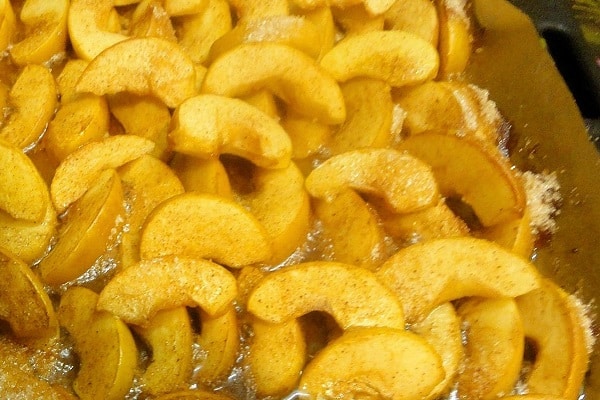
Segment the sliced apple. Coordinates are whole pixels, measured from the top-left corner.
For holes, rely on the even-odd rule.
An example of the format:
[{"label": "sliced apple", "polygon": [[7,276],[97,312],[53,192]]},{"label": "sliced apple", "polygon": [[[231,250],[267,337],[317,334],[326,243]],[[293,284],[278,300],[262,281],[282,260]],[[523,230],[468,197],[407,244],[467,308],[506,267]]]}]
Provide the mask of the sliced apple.
[{"label": "sliced apple", "polygon": [[345,38],[346,38],[352,35],[359,34],[371,31],[380,31],[384,29],[384,18],[382,14],[373,15],[366,9],[364,5],[359,3],[342,8],[338,7],[332,7],[331,9],[336,22],[343,32]]},{"label": "sliced apple", "polygon": [[578,399],[585,375],[588,368],[589,356],[586,346],[586,336],[580,314],[569,295],[548,279],[542,281],[539,288],[516,299],[519,311],[523,320],[525,337],[532,342],[535,350],[535,358],[529,372],[524,379],[529,394],[534,394],[560,397],[564,399]]},{"label": "sliced apple", "polygon": [[270,239],[264,228],[252,214],[236,202],[213,195],[190,192],[173,197],[162,203],[147,218],[140,244],[141,260],[172,254],[211,259],[220,264],[235,268],[264,261],[271,257]]},{"label": "sliced apple", "polygon": [[[237,200],[251,212],[265,228],[273,251],[268,263],[275,265],[285,260],[298,248],[305,242],[310,226],[310,205],[309,196],[304,186],[304,176],[295,163],[290,163],[287,168],[271,170],[272,169],[248,168],[251,172],[250,178],[245,174],[236,175],[235,170],[240,168],[245,169],[246,164],[238,163],[236,168],[232,168],[230,174]],[[246,193],[242,187],[250,185],[254,189]],[[242,184],[236,185],[236,180],[240,180]],[[242,186],[237,191],[236,186]]]},{"label": "sliced apple", "polygon": [[184,192],[183,185],[171,169],[161,161],[149,155],[144,155],[139,158],[126,164],[118,170],[119,175],[125,189],[130,207],[125,219],[128,228],[122,233],[120,249],[121,255],[121,267],[126,268],[140,261],[140,243],[143,224],[148,216],[156,206],[167,199]]},{"label": "sliced apple", "polygon": [[70,3],[66,0],[54,0],[50,1],[40,0],[26,0],[19,14],[19,18],[24,27],[26,35],[25,39],[14,44],[10,49],[10,54],[13,61],[18,65],[37,64],[41,64],[51,59],[51,57],[66,50],[67,28],[67,17]]},{"label": "sliced apple", "polygon": [[77,83],[76,90],[80,92],[90,92],[98,95],[113,94],[125,91],[140,95],[151,95],[157,97],[169,107],[174,108],[188,98],[193,96],[196,91],[195,87],[196,81],[194,65],[192,61],[177,44],[161,38],[146,37],[148,38],[132,38],[119,42],[104,50],[90,61]]},{"label": "sliced apple", "polygon": [[222,316],[210,317],[200,310],[201,332],[196,341],[202,355],[198,361],[200,368],[194,375],[194,379],[205,384],[213,387],[224,379],[230,374],[233,367],[239,354],[240,346],[240,335],[236,310],[232,304]]},{"label": "sliced apple", "polygon": [[[168,256],[143,261],[122,271],[112,278],[100,293],[97,309],[107,311],[117,316],[128,323],[142,326],[146,326],[159,310],[183,306],[201,307],[209,316],[220,316],[226,311],[237,294],[236,283],[235,279],[230,272],[223,267],[207,260],[190,258],[183,256]],[[144,297],[138,294],[145,293]]]},{"label": "sliced apple", "polygon": [[120,180],[115,170],[107,170],[101,174],[90,188],[69,210],[63,221],[56,243],[47,256],[42,259],[39,266],[41,275],[44,282],[52,286],[57,286],[77,278],[92,266],[98,257],[105,253],[108,246],[115,239],[119,219],[124,218],[125,214],[123,192]]},{"label": "sliced apple", "polygon": [[50,187],[50,191],[53,203],[59,214],[65,211],[67,207],[82,196],[104,170],[118,167],[141,156],[150,152],[154,147],[154,143],[150,140],[135,136],[127,135],[117,135],[98,141],[91,142],[79,148],[65,158],[57,168]]},{"label": "sliced apple", "polygon": [[510,393],[519,379],[524,352],[524,336],[523,323],[516,304],[512,298],[489,299],[472,298],[461,304],[457,311],[466,327],[466,339],[464,368],[457,378],[457,390],[459,395],[469,398],[494,399],[506,393]]},{"label": "sliced apple", "polygon": [[365,78],[359,78],[343,83],[341,87],[345,102],[347,117],[344,122],[334,134],[328,146],[334,155],[349,151],[367,147],[388,147],[393,141],[391,129],[393,116],[393,106],[390,86],[382,81]]},{"label": "sliced apple", "polygon": [[212,194],[231,199],[233,198],[232,190],[226,170],[219,158],[214,158],[204,159],[179,153],[176,153],[169,165],[179,178],[186,191],[194,191],[204,193]]},{"label": "sliced apple", "polygon": [[353,35],[339,42],[327,53],[320,59],[320,65],[338,81],[345,81],[357,77],[365,77],[383,80],[394,87],[398,87],[417,84],[434,78],[438,71],[439,60],[437,50],[431,44],[415,34],[403,31],[372,31]]},{"label": "sliced apple", "polygon": [[39,278],[25,263],[14,257],[2,252],[0,256],[0,269],[2,276],[0,283],[0,318],[8,322],[15,337],[20,340],[58,339],[59,335],[58,328],[58,321],[52,303]]},{"label": "sliced apple", "polygon": [[474,139],[462,136],[453,132],[439,131],[429,131],[411,137],[399,143],[399,148],[406,151],[432,166],[441,194],[447,197],[459,196],[463,201],[471,206],[483,226],[491,226],[522,215],[525,205],[525,195],[522,183],[516,176],[508,159],[504,158],[496,148],[484,144]]},{"label": "sliced apple", "polygon": [[531,226],[531,214],[528,206],[521,217],[485,229],[481,232],[477,232],[477,235],[497,243],[519,255],[525,258],[530,258],[533,254],[535,238]]},{"label": "sliced apple", "polygon": [[56,79],[57,86],[60,96],[61,106],[79,97],[79,93],[76,92],[75,87],[78,80],[88,64],[88,62],[82,59],[69,59],[65,64]]},{"label": "sliced apple", "polygon": [[5,50],[12,40],[14,34],[16,30],[16,18],[10,0],[2,0],[0,3],[0,49]]},{"label": "sliced apple", "polygon": [[295,319],[277,324],[273,324],[254,319],[251,324],[252,334],[249,344],[247,359],[248,370],[251,381],[256,388],[257,395],[261,397],[272,396],[283,396],[291,392],[297,385],[307,358],[306,345],[301,324]]},{"label": "sliced apple", "polygon": [[256,108],[241,100],[221,96],[204,94],[196,96],[186,101],[176,109],[173,118],[172,129],[169,134],[175,151],[204,158],[210,158],[224,153],[237,155],[246,158],[259,166],[269,168],[279,168],[286,167],[289,163],[292,149],[290,140],[286,133],[276,121]]},{"label": "sliced apple", "polygon": [[177,391],[172,393],[161,395],[154,398],[157,400],[233,400],[232,398],[223,394],[215,392],[200,390],[194,390],[190,389],[190,390]]},{"label": "sliced apple", "polygon": [[276,99],[274,95],[268,90],[264,89],[240,98],[249,104],[257,108],[264,113],[268,115],[272,118],[279,121],[280,117],[279,107]]},{"label": "sliced apple", "polygon": [[440,61],[439,78],[447,78],[453,75],[462,73],[466,67],[470,58],[472,51],[472,42],[470,21],[466,12],[466,2],[456,2],[445,0],[437,0],[436,2],[439,18],[439,41],[438,48],[440,56]]},{"label": "sliced apple", "polygon": [[271,16],[286,15],[290,14],[290,5],[288,0],[230,0],[229,2],[233,8],[239,20],[244,19],[246,20],[266,18]]},{"label": "sliced apple", "polygon": [[294,0],[292,1],[297,7],[309,9],[313,9],[317,7],[328,5],[340,8],[345,8],[359,4],[363,4],[365,8],[370,14],[375,15],[383,13],[392,6],[395,0]]},{"label": "sliced apple", "polygon": [[192,361],[193,333],[189,315],[186,307],[177,307],[159,311],[149,322],[146,327],[135,327],[135,331],[150,348],[152,356],[150,363],[141,376],[140,381],[145,393],[156,395],[186,388],[189,384],[192,373]]},{"label": "sliced apple", "polygon": [[112,29],[112,20],[116,11],[112,0],[72,0],[69,5],[68,20],[68,29],[70,41],[78,57],[89,62],[105,49],[121,41],[127,39],[127,36],[116,32]]},{"label": "sliced apple", "polygon": [[128,30],[129,35],[133,37],[155,37],[164,39],[173,42],[177,42],[177,38],[170,17],[165,8],[161,3],[150,0],[142,0],[137,6],[129,20]]},{"label": "sliced apple", "polygon": [[178,17],[175,21],[175,27],[179,44],[184,52],[197,64],[205,64],[208,58],[211,46],[220,37],[228,32],[232,29],[232,22],[230,6],[228,1],[224,0],[208,0],[205,9],[201,12],[194,14]]},{"label": "sliced apple", "polygon": [[343,329],[358,326],[382,326],[404,329],[404,319],[401,305],[395,295],[376,279],[374,274],[366,269],[336,262],[318,262],[308,262],[286,267],[270,274],[260,281],[249,297],[247,308],[249,312],[266,322],[281,323],[314,311],[322,311],[331,315]]},{"label": "sliced apple", "polygon": [[436,399],[448,393],[452,388],[454,380],[461,370],[464,356],[462,328],[460,319],[451,303],[444,303],[433,310],[426,318],[419,322],[412,325],[410,329],[422,337],[435,349],[442,359],[442,363],[445,373],[444,379],[427,395],[426,399]]},{"label": "sliced apple", "polygon": [[288,112],[280,121],[281,125],[287,133],[292,143],[292,159],[297,160],[301,160],[316,156],[323,152],[332,135],[334,130],[331,126],[315,120],[306,117],[293,112]]},{"label": "sliced apple", "polygon": [[93,95],[83,95],[69,102],[62,102],[54,118],[50,123],[43,138],[46,150],[57,162],[61,162],[68,155],[83,145],[92,141],[98,141],[107,136],[109,127],[109,113],[107,104],[105,98]]},{"label": "sliced apple", "polygon": [[375,212],[357,193],[351,190],[346,190],[341,192],[329,201],[317,199],[312,203],[316,218],[322,223],[322,235],[331,247],[331,251],[336,261],[352,264],[372,270],[382,262],[386,254],[385,232],[381,228],[379,220]]},{"label": "sliced apple", "polygon": [[361,149],[343,153],[329,159],[313,170],[306,179],[306,188],[313,197],[326,200],[333,198],[341,191],[350,188],[362,193],[380,198],[393,210],[398,213],[415,211],[426,207],[439,199],[439,194],[434,176],[429,166],[412,156],[392,149]]},{"label": "sliced apple", "polygon": [[127,394],[132,384],[137,362],[137,349],[132,334],[126,325],[116,317],[104,312],[97,312],[95,308],[98,295],[91,290],[81,287],[72,287],[65,292],[61,298],[58,313],[60,323],[69,333],[75,345],[75,350],[79,358],[79,370],[73,384],[73,389],[80,398],[95,398],[99,396],[104,399],[121,399]]},{"label": "sliced apple", "polygon": [[390,29],[412,32],[429,42],[434,46],[437,46],[439,31],[439,22],[437,10],[433,2],[429,0],[396,0],[394,3],[384,14],[386,26]]},{"label": "sliced apple", "polygon": [[336,124],[343,122],[345,118],[345,109],[342,94],[338,85],[333,78],[317,65],[313,59],[301,51],[286,45],[265,42],[242,44],[221,56],[210,65],[203,84],[202,92],[234,97],[239,97],[266,88],[282,99],[294,110],[304,115],[315,118],[325,123]]},{"label": "sliced apple", "polygon": [[330,7],[325,5],[324,5],[308,10],[296,10],[297,13],[316,25],[321,35],[322,46],[317,61],[335,45],[337,30]]},{"label": "sliced apple", "polygon": [[395,400],[415,400],[425,398],[444,377],[444,371],[440,357],[430,345],[416,334],[400,329],[377,327],[351,329],[325,347],[304,369],[298,390],[308,393],[312,398],[340,398],[344,397],[365,398],[385,398]]},{"label": "sliced apple", "polygon": [[23,150],[27,150],[37,142],[54,114],[57,102],[57,88],[51,72],[43,66],[33,64],[25,66],[18,76],[9,93],[9,102],[11,106],[11,111],[0,130],[0,139],[4,140]]},{"label": "sliced apple", "polygon": [[539,287],[541,278],[536,268],[531,263],[494,243],[481,239],[463,237],[455,238],[438,239],[415,244],[400,250],[385,262],[377,272],[377,276],[396,293],[403,305],[407,321],[414,322],[425,318],[432,309],[442,303],[464,297],[476,296],[485,297],[515,297],[529,292]]},{"label": "sliced apple", "polygon": [[207,5],[210,2],[207,0],[164,0],[163,2],[165,10],[169,16],[173,17],[177,17],[187,15],[196,14],[201,12],[206,9]]}]

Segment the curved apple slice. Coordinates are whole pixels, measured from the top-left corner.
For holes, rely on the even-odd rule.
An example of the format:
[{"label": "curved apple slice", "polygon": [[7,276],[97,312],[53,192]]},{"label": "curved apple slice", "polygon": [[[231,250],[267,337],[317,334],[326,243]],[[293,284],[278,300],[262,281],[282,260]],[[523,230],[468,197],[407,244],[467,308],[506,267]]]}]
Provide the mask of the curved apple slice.
[{"label": "curved apple slice", "polygon": [[301,316],[313,311],[322,311],[331,315],[338,323],[342,329],[358,326],[383,326],[404,329],[404,319],[401,305],[395,295],[379,282],[373,273],[365,269],[342,263],[317,261],[304,263],[286,267],[270,274],[260,281],[248,298],[247,310],[264,321],[272,323],[281,323]]},{"label": "curved apple slice", "polygon": [[126,91],[141,95],[152,95],[160,99],[169,107],[174,108],[196,93],[196,74],[193,62],[176,43],[163,39],[151,37],[145,38],[131,38],[117,43],[107,48],[91,60],[79,79],[76,86],[77,92],[91,92],[97,95],[112,94]]},{"label": "curved apple slice", "polygon": [[133,382],[134,375],[137,365],[137,349],[132,334],[126,325],[116,317],[105,312],[96,311],[98,295],[91,290],[81,287],[71,287],[62,296],[58,311],[60,324],[70,333],[75,345],[75,350],[80,360],[79,370],[73,384],[73,388],[76,394],[82,398],[123,399],[128,392]]},{"label": "curved apple slice", "polygon": [[88,61],[94,58],[105,49],[128,38],[120,33],[113,32],[112,21],[115,12],[113,0],[72,0],[70,3],[67,21],[70,41],[78,57]]},{"label": "curved apple slice", "polygon": [[465,9],[465,3],[455,3],[451,1],[443,0],[436,1],[439,18],[439,38],[438,49],[440,56],[440,63],[439,76],[442,78],[447,78],[453,75],[462,73],[466,68],[472,52],[472,36],[469,18]]},{"label": "curved apple slice", "polygon": [[[342,93],[336,81],[315,63],[313,59],[301,51],[285,45],[264,42],[242,44],[221,56],[210,65],[203,84],[202,92],[234,97],[240,97],[264,88],[273,92],[297,112],[329,124],[342,123],[346,116]],[[253,63],[247,63],[251,58]]]},{"label": "curved apple slice", "polygon": [[421,37],[435,46],[437,46],[439,31],[439,23],[438,14],[434,3],[429,0],[396,0],[394,3],[384,14],[386,25],[391,29],[411,32]]},{"label": "curved apple slice", "polygon": [[538,271],[531,263],[494,243],[485,240],[467,237],[432,240],[412,245],[399,251],[384,263],[378,271],[377,276],[396,293],[403,305],[407,321],[412,322],[419,321],[438,305],[448,301],[464,297],[476,296],[485,297],[515,297],[529,292],[539,287],[541,278]]},{"label": "curved apple slice", "polygon": [[123,191],[120,180],[115,170],[106,170],[97,179],[87,192],[74,204],[65,217],[55,245],[39,264],[40,273],[44,282],[52,286],[57,286],[77,278],[93,265],[96,260],[105,252],[110,243],[114,240],[120,219],[125,217]]},{"label": "curved apple slice", "polygon": [[186,255],[213,260],[218,263],[235,268],[264,261],[271,257],[271,251],[268,235],[258,220],[248,211],[236,202],[213,195],[190,192],[173,197],[162,203],[149,215],[143,230],[140,245],[140,255],[142,260],[171,254]]},{"label": "curved apple slice", "polygon": [[484,227],[491,226],[522,215],[526,202],[523,184],[516,176],[508,160],[504,158],[498,150],[477,140],[446,131],[428,131],[411,137],[399,143],[398,148],[407,151],[414,156],[431,165],[441,192],[445,197],[460,196],[463,201],[471,206]]},{"label": "curved apple slice", "polygon": [[287,0],[270,0],[266,1],[262,0],[228,0],[234,10],[239,20],[246,20],[267,18],[273,16],[286,15],[290,14],[290,2]]},{"label": "curved apple slice", "polygon": [[343,153],[329,159],[313,170],[306,179],[306,187],[309,193],[314,197],[326,200],[333,198],[341,191],[350,188],[362,193],[382,198],[388,206],[396,212],[401,213],[414,211],[425,207],[440,199],[435,178],[429,166],[417,159],[409,155],[393,149],[362,149]]},{"label": "curved apple slice", "polygon": [[8,100],[11,105],[11,111],[0,131],[0,138],[23,150],[27,150],[31,146],[37,142],[54,114],[57,102],[57,88],[51,72],[43,66],[33,64],[25,66],[18,76],[10,91]]},{"label": "curved apple slice", "polygon": [[186,307],[177,307],[159,311],[149,322],[146,327],[135,327],[136,332],[151,349],[152,360],[140,378],[140,383],[144,389],[144,393],[155,395],[183,389],[188,386],[192,373],[192,363],[193,333],[189,315]]},{"label": "curved apple slice", "polygon": [[199,95],[185,101],[176,109],[173,117],[172,128],[169,134],[175,151],[204,158],[208,158],[225,153],[237,155],[247,159],[259,166],[267,168],[283,168],[289,164],[292,149],[290,140],[287,134],[275,120],[242,100],[214,95]]},{"label": "curved apple slice", "polygon": [[185,191],[192,191],[217,195],[225,198],[232,199],[232,191],[228,175],[226,169],[218,157],[205,159],[187,155],[180,153],[176,153],[170,163],[170,167],[176,174],[185,188]]},{"label": "curved apple slice", "polygon": [[200,13],[207,7],[208,0],[164,0],[164,8],[168,15],[172,17],[176,17]]},{"label": "curved apple slice", "polygon": [[304,369],[298,390],[308,393],[312,398],[341,398],[345,397],[366,398],[385,398],[395,400],[415,400],[425,398],[444,377],[444,371],[440,357],[432,347],[416,334],[399,329],[377,327],[353,328],[326,346]]},{"label": "curved apple slice", "polygon": [[56,170],[50,188],[51,197],[56,209],[59,214],[65,211],[69,205],[81,197],[104,170],[119,167],[124,164],[152,151],[155,145],[152,141],[136,136],[125,135],[109,136],[101,141],[91,142],[81,147],[66,157]]},{"label": "curved apple slice", "polygon": [[155,400],[233,400],[232,398],[219,393],[200,390],[185,390],[162,395],[155,397]]},{"label": "curved apple slice", "polygon": [[252,334],[249,344],[247,359],[248,371],[258,396],[262,397],[271,396],[283,396],[291,392],[297,385],[307,358],[306,344],[302,327],[296,318],[279,324],[273,324],[254,319],[251,324]]},{"label": "curved apple slice", "polygon": [[519,378],[524,352],[524,344],[525,340],[523,325],[516,303],[513,298],[490,299],[472,298],[461,304],[457,311],[466,327],[466,339],[464,367],[457,379],[457,390],[459,395],[466,398],[493,399],[505,393],[510,393]]},{"label": "curved apple slice", "polygon": [[89,63],[82,59],[69,59],[65,64],[56,79],[57,86],[60,96],[61,106],[79,97],[81,95],[75,91],[76,84],[79,78]]},{"label": "curved apple slice", "polygon": [[359,4],[363,4],[365,9],[372,15],[376,15],[381,14],[388,10],[393,4],[395,0],[323,0],[293,0],[292,2],[298,7],[308,9],[314,9],[314,8],[328,5],[340,8],[347,8]]},{"label": "curved apple slice", "polygon": [[16,29],[16,18],[10,0],[0,0],[0,49],[5,50],[11,42],[13,38],[14,33]]},{"label": "curved apple slice", "polygon": [[415,34],[402,31],[372,31],[351,36],[339,42],[320,59],[320,65],[338,81],[345,81],[357,77],[366,77],[383,80],[394,87],[398,87],[422,83],[435,77],[438,71],[439,60],[437,51],[431,44]]},{"label": "curved apple slice", "polygon": [[444,303],[433,310],[426,318],[419,322],[412,325],[410,329],[422,337],[435,349],[442,359],[442,363],[445,373],[444,379],[427,395],[426,399],[436,399],[451,390],[454,380],[461,369],[464,355],[462,330],[461,321],[451,303]]},{"label": "curved apple slice", "polygon": [[536,351],[535,360],[524,380],[530,394],[556,396],[566,399],[578,399],[588,366],[589,356],[585,339],[586,335],[580,313],[572,298],[555,284],[546,278],[538,289],[517,298],[517,305],[523,321],[525,337],[533,342]]},{"label": "curved apple slice", "polygon": [[51,301],[37,275],[23,262],[4,253],[0,253],[0,269],[2,276],[0,283],[0,318],[8,322],[14,335],[19,339],[32,340],[30,339],[58,338],[58,321]]},{"label": "curved apple slice", "polygon": [[[218,316],[223,314],[237,295],[236,281],[230,272],[223,267],[208,260],[195,259],[182,256],[167,256],[142,261],[119,273],[109,281],[100,294],[97,309],[107,311],[118,316],[127,323],[143,326],[147,326],[151,318],[160,310],[182,306],[200,306],[209,316]],[[144,297],[138,294],[145,293]]]}]

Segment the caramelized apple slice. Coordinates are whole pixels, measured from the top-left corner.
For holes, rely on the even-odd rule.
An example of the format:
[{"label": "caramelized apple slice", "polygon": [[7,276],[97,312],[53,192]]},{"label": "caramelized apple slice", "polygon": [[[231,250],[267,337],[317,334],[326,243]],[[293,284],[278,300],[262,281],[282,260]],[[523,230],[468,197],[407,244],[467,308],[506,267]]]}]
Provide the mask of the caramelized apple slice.
[{"label": "caramelized apple slice", "polygon": [[400,329],[377,327],[351,329],[325,347],[304,369],[299,386],[300,391],[308,393],[312,398],[338,398],[347,396],[366,398],[386,398],[394,400],[415,400],[424,398],[443,379],[444,375],[441,359],[434,349],[416,334]]},{"label": "caramelized apple slice", "polygon": [[147,217],[140,244],[140,255],[142,260],[171,254],[184,255],[215,260],[217,263],[236,268],[270,259],[272,253],[268,235],[259,221],[248,211],[236,202],[212,195],[191,192],[172,197],[161,204]]},{"label": "caramelized apple slice", "polygon": [[536,268],[531,263],[494,243],[485,240],[467,237],[432,240],[415,244],[400,250],[385,262],[377,273],[378,277],[395,292],[403,305],[407,321],[414,322],[423,318],[436,306],[450,300],[471,296],[492,297],[515,297],[529,292],[539,287],[541,278]]},{"label": "caramelized apple slice", "polygon": [[74,392],[81,398],[101,398],[109,400],[115,400],[122,399],[128,392],[133,382],[134,373],[137,365],[137,349],[132,334],[128,328],[120,319],[108,313],[95,311],[98,295],[91,290],[81,287],[72,287],[63,294],[58,311],[60,324],[68,331],[74,342],[76,352],[80,359],[79,370],[73,384]]},{"label": "caramelized apple slice", "polygon": [[[229,271],[211,261],[191,258],[182,256],[169,256],[145,260],[118,273],[104,288],[100,294],[97,309],[108,311],[118,316],[126,322],[145,327],[159,310],[182,306],[200,306],[209,316],[218,316],[226,312],[237,293],[235,279]],[[144,297],[138,294],[145,293]]]},{"label": "caramelized apple slice", "polygon": [[[267,275],[250,294],[247,307],[248,311],[265,322],[280,323],[299,317],[312,311],[322,311],[331,315],[338,323],[342,329],[358,326],[383,326],[404,329],[404,319],[401,305],[395,295],[379,282],[373,273],[365,269],[337,262],[317,262],[304,263],[286,267]],[[302,296],[292,295],[302,293]]]},{"label": "caramelized apple slice", "polygon": [[438,49],[440,56],[440,64],[439,77],[443,78],[447,78],[453,75],[462,73],[466,67],[472,52],[472,42],[470,22],[466,12],[464,3],[457,3],[446,0],[438,0],[436,1],[439,18],[439,40]]},{"label": "caramelized apple slice", "polygon": [[439,22],[437,10],[433,2],[429,0],[396,0],[394,3],[384,14],[386,25],[390,29],[412,32],[429,42],[436,47],[439,34]]}]

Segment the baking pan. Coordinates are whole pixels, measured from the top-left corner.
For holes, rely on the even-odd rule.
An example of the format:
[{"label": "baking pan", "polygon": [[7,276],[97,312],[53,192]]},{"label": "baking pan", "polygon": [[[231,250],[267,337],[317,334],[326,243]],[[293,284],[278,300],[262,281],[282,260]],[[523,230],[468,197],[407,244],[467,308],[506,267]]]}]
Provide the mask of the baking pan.
[{"label": "baking pan", "polygon": [[[490,97],[496,101],[500,110],[510,121],[514,143],[511,157],[517,166],[524,170],[556,172],[560,184],[563,200],[560,213],[557,218],[558,230],[550,241],[536,250],[535,263],[543,274],[554,279],[567,290],[576,293],[584,302],[593,304],[600,294],[600,156],[588,136],[584,120],[573,95],[561,75],[531,19],[512,4],[503,0],[474,0],[473,9],[480,30],[477,47],[467,71],[468,79],[490,91]],[[586,381],[586,399],[600,399],[600,352],[595,347]]]}]

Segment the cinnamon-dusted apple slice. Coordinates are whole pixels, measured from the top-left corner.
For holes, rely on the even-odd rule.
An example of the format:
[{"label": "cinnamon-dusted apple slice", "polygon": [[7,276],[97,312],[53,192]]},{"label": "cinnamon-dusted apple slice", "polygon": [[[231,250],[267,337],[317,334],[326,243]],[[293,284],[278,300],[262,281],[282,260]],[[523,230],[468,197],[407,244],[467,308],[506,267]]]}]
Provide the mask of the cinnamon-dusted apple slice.
[{"label": "cinnamon-dusted apple slice", "polygon": [[117,168],[122,165],[152,151],[154,143],[150,140],[135,136],[127,135],[109,136],[101,141],[91,142],[79,148],[64,159],[62,163],[57,168],[50,187],[50,191],[55,208],[59,214],[65,211],[69,205],[78,199],[91,187],[93,183],[104,170],[112,168]]},{"label": "cinnamon-dusted apple slice", "polygon": [[437,239],[415,244],[400,250],[386,261],[377,272],[377,276],[396,293],[403,305],[407,321],[414,322],[421,320],[436,306],[448,301],[464,297],[476,296],[485,297],[515,297],[529,292],[539,287],[541,278],[536,268],[531,263],[494,243],[485,240],[468,237]]},{"label": "cinnamon-dusted apple slice", "polygon": [[111,241],[115,240],[119,219],[125,216],[123,192],[120,180],[115,170],[109,169],[100,174],[87,192],[73,205],[64,218],[56,243],[47,256],[42,259],[39,265],[41,275],[44,282],[52,286],[57,286],[77,278],[93,265],[97,258],[104,254]]},{"label": "cinnamon-dusted apple slice", "polygon": [[165,8],[163,2],[156,2],[147,0],[139,1],[137,6],[131,15],[128,22],[128,33],[130,37],[154,37],[164,39],[168,41],[177,42],[177,38],[170,17]]},{"label": "cinnamon-dusted apple slice", "polygon": [[525,195],[522,183],[516,176],[509,161],[494,147],[487,145],[475,139],[462,136],[452,131],[428,131],[411,137],[401,142],[397,147],[407,151],[414,156],[431,165],[442,195],[449,197],[457,196],[463,201],[470,205],[483,226],[492,226],[522,215],[525,205]]},{"label": "cinnamon-dusted apple slice", "polygon": [[374,15],[367,11],[363,4],[357,4],[342,8],[333,7],[332,12],[335,20],[343,32],[343,37],[347,38],[352,35],[359,34],[371,31],[379,31],[383,30],[385,21],[383,15],[381,14]]},{"label": "cinnamon-dusted apple slice", "polygon": [[132,385],[138,357],[136,345],[129,329],[119,318],[108,313],[96,310],[98,295],[94,292],[86,288],[75,286],[67,290],[61,298],[58,313],[60,323],[69,333],[75,345],[75,351],[79,358],[79,370],[73,384],[73,389],[80,398],[99,398],[115,400],[124,398]]},{"label": "cinnamon-dusted apple slice", "polygon": [[233,154],[247,159],[259,166],[267,168],[279,168],[286,167],[289,163],[292,149],[290,140],[286,133],[276,121],[263,112],[241,100],[222,96],[205,94],[196,96],[184,102],[176,109],[173,117],[172,128],[169,134],[175,151],[204,158],[208,158],[223,154]]},{"label": "cinnamon-dusted apple slice", "polygon": [[169,108],[174,108],[196,93],[196,81],[194,65],[192,61],[177,44],[161,38],[148,37],[146,38],[131,38],[118,43],[106,49],[92,59],[77,82],[76,90],[80,92],[90,92],[97,95],[112,94],[126,91],[141,95],[152,95],[163,101]]},{"label": "cinnamon-dusted apple slice", "polygon": [[315,261],[289,266],[271,273],[261,280],[249,296],[247,310],[264,321],[272,323],[281,323],[314,311],[322,311],[331,315],[342,329],[359,326],[383,326],[404,329],[404,319],[401,305],[398,299],[387,287],[380,283],[373,273],[363,268],[336,262]]},{"label": "cinnamon-dusted apple slice", "polygon": [[37,142],[54,114],[57,102],[57,91],[55,82],[51,73],[47,68],[40,65],[33,64],[25,66],[18,76],[10,91],[8,100],[11,106],[11,111],[0,130],[0,139],[4,140],[25,151]]},{"label": "cinnamon-dusted apple slice", "polygon": [[126,39],[128,37],[118,32],[115,22],[118,22],[118,16],[112,0],[72,0],[69,5],[68,20],[68,29],[70,41],[78,57],[84,60],[89,61],[96,57],[101,52],[114,44]]},{"label": "cinnamon-dusted apple slice", "polygon": [[534,394],[560,397],[564,399],[575,399],[579,397],[585,374],[588,368],[589,356],[586,340],[587,333],[584,329],[583,311],[575,302],[574,298],[548,279],[544,279],[538,289],[517,298],[517,305],[523,321],[525,337],[534,345],[535,359],[529,372],[524,379],[529,394]]},{"label": "cinnamon-dusted apple slice", "polygon": [[210,65],[202,87],[202,92],[234,97],[240,97],[265,88],[271,91],[297,112],[328,124],[342,123],[346,116],[342,93],[336,81],[316,63],[312,58],[301,51],[283,44],[262,42],[242,44],[221,56]]},{"label": "cinnamon-dusted apple slice", "polygon": [[459,395],[467,398],[494,399],[505,393],[510,393],[518,380],[523,358],[525,337],[520,313],[513,298],[486,299],[478,298],[470,298],[460,305],[457,311],[466,328],[466,340],[464,368],[457,378],[457,390]]},{"label": "cinnamon-dusted apple slice", "polygon": [[159,205],[147,218],[140,244],[140,255],[142,260],[167,255],[178,255],[209,259],[224,265],[235,268],[268,260],[271,256],[272,252],[268,235],[261,223],[248,211],[236,202],[213,195],[190,192],[172,197]]},{"label": "cinnamon-dusted apple slice", "polygon": [[209,2],[208,0],[165,0],[162,2],[165,10],[170,17],[176,17],[195,14],[200,13],[205,10]]},{"label": "cinnamon-dusted apple slice", "polygon": [[425,398],[444,377],[444,371],[440,357],[428,343],[416,334],[400,329],[377,327],[363,327],[349,329],[343,335],[326,346],[304,369],[298,389],[315,398],[325,397],[338,398],[345,396],[383,398],[395,400],[416,400]]},{"label": "cinnamon-dusted apple slice", "polygon": [[177,175],[184,187],[186,191],[194,191],[204,193],[213,194],[231,199],[233,195],[227,172],[220,159],[216,157],[205,159],[180,153],[176,153],[170,163],[170,167]]},{"label": "cinnamon-dusted apple slice", "polygon": [[313,170],[306,179],[306,187],[309,193],[314,197],[326,200],[334,197],[341,191],[349,188],[365,194],[380,198],[395,212],[411,212],[425,207],[440,199],[435,178],[429,166],[416,158],[412,156],[393,149],[362,149],[343,153],[329,159]]},{"label": "cinnamon-dusted apple slice", "polygon": [[67,19],[69,4],[68,0],[55,0],[51,1],[39,0],[27,0],[21,9],[19,16],[20,21],[24,25],[24,29],[28,34],[25,39],[14,44],[10,49],[10,54],[13,61],[18,65],[37,64],[41,64],[49,60],[52,56],[65,51],[66,40],[67,36]]},{"label": "cinnamon-dusted apple slice", "polygon": [[429,0],[396,0],[394,3],[384,14],[386,26],[390,29],[412,32],[429,42],[433,45],[437,46],[439,31],[439,22],[437,10],[433,2]]},{"label": "cinnamon-dusted apple slice", "polygon": [[27,341],[42,339],[58,339],[58,321],[52,303],[39,278],[24,262],[11,255],[0,252],[0,269],[2,276],[0,283],[0,318],[8,322],[15,337],[20,340]]},{"label": "cinnamon-dusted apple slice", "polygon": [[[168,256],[145,260],[120,272],[111,279],[101,292],[98,301],[97,309],[107,311],[117,316],[127,323],[143,326],[147,325],[154,315],[160,310],[183,306],[201,307],[209,316],[220,316],[226,311],[237,294],[236,281],[232,274],[225,268],[211,261],[181,256]],[[144,297],[138,294],[144,292]]]},{"label": "cinnamon-dusted apple slice", "polygon": [[327,53],[320,59],[320,65],[337,80],[342,82],[357,77],[368,77],[382,80],[394,87],[398,87],[422,83],[435,77],[438,71],[439,60],[437,50],[431,44],[420,37],[409,32],[393,31],[374,31],[353,35],[339,42]]}]

